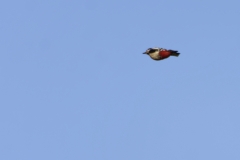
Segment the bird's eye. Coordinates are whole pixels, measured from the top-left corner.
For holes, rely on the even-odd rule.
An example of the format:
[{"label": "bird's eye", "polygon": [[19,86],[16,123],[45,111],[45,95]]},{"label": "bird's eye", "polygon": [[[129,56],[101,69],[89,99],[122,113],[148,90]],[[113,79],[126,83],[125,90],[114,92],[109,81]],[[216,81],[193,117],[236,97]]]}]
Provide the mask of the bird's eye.
[{"label": "bird's eye", "polygon": [[153,53],[157,50],[154,49],[151,49],[150,48],[149,53]]}]

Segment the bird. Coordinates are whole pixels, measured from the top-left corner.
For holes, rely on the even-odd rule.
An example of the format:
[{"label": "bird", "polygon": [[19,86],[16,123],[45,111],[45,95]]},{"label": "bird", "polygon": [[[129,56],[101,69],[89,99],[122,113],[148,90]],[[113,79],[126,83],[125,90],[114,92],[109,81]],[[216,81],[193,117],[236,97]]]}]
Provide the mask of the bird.
[{"label": "bird", "polygon": [[162,60],[168,58],[170,56],[175,56],[177,57],[181,54],[178,51],[174,50],[170,50],[162,48],[154,47],[156,48],[149,48],[142,54],[146,54],[148,55],[154,60]]}]

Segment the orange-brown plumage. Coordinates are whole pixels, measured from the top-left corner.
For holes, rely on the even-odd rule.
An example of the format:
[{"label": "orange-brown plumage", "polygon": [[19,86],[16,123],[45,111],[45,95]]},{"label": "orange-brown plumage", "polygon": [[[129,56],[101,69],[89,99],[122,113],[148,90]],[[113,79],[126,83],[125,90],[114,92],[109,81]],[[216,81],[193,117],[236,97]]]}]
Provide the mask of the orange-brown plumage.
[{"label": "orange-brown plumage", "polygon": [[167,50],[162,50],[164,51],[159,51],[159,54],[162,60],[163,59],[168,58],[171,54],[171,52]]}]

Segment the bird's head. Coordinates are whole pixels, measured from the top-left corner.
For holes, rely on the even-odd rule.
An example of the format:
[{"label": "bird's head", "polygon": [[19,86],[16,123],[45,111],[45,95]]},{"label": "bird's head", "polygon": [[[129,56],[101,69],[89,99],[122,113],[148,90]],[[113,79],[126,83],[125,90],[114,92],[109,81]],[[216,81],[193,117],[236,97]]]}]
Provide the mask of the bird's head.
[{"label": "bird's head", "polygon": [[149,54],[153,53],[160,50],[158,49],[160,48],[149,48],[142,54]]}]

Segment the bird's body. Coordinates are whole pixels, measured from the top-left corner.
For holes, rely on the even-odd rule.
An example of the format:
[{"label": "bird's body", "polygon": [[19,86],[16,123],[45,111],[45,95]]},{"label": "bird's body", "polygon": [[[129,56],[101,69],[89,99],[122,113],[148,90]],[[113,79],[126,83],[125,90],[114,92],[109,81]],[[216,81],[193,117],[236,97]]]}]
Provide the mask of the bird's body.
[{"label": "bird's body", "polygon": [[147,54],[154,60],[160,60],[168,58],[170,56],[179,56],[180,52],[179,54],[178,51],[173,50],[169,50],[162,48],[150,48],[146,50],[147,51],[143,53],[146,54]]}]

